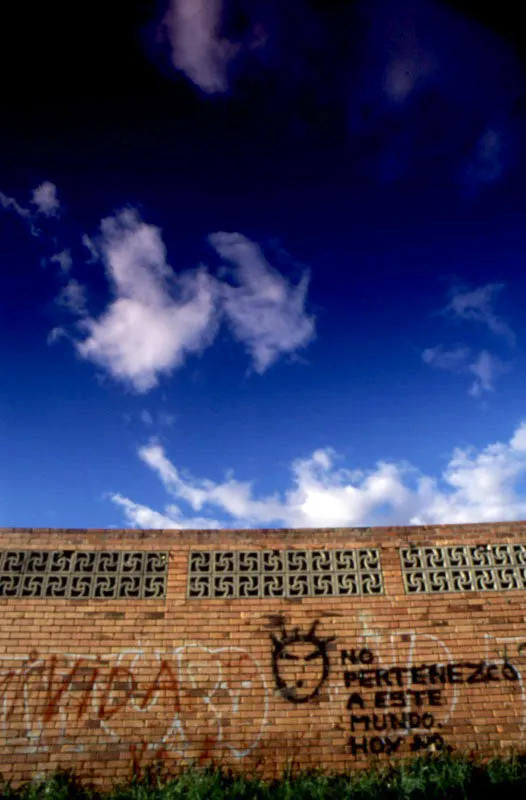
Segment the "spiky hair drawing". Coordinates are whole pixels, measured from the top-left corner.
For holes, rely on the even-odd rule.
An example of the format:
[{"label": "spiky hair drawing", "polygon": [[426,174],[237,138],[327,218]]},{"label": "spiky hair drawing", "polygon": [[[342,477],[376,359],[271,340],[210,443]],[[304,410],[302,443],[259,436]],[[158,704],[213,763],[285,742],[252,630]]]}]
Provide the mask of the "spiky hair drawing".
[{"label": "spiky hair drawing", "polygon": [[[327,644],[335,640],[335,636],[324,638],[320,637],[315,633],[320,620],[315,620],[306,634],[302,633],[299,628],[295,628],[292,632],[288,633],[283,622],[280,623],[280,636],[272,633],[270,637],[273,643],[272,665],[276,686],[284,698],[293,703],[305,703],[316,697],[329,675],[330,667]],[[310,676],[310,686],[302,679],[295,679],[292,684],[283,676],[283,665],[284,661],[295,662],[299,669],[306,670],[306,664],[316,668]],[[295,650],[307,650],[307,652],[292,652]]]}]

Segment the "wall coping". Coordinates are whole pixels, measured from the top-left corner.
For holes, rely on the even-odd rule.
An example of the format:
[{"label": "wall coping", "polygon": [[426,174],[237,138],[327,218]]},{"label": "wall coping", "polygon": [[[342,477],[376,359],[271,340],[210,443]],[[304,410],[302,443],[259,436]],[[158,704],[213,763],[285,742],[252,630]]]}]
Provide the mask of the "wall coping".
[{"label": "wall coping", "polygon": [[354,544],[374,544],[385,547],[432,542],[457,544],[487,538],[493,540],[526,540],[526,521],[445,525],[325,528],[213,529],[144,529],[90,528],[52,528],[6,527],[0,528],[0,547],[3,538],[30,539],[32,546],[40,536],[45,540],[78,539],[79,545],[84,538],[92,544],[98,540],[124,543],[143,542],[149,540],[164,543],[164,546],[183,547],[195,545],[233,546],[248,545],[262,547],[267,540],[270,548],[275,548],[277,542],[284,547],[302,544],[316,543],[334,546],[344,546]]}]

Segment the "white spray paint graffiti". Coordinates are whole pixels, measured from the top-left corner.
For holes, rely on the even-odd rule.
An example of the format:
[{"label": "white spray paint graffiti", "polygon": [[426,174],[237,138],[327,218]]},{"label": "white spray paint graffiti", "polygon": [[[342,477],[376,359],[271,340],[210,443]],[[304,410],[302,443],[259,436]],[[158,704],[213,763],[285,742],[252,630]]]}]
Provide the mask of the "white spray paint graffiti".
[{"label": "white spray paint graffiti", "polygon": [[[61,748],[64,752],[83,752],[91,735],[103,748],[108,744],[136,746],[138,739],[143,752],[163,752],[184,758],[195,758],[196,742],[200,742],[202,754],[229,753],[233,758],[242,759],[251,754],[261,743],[269,717],[269,692],[263,669],[249,650],[239,647],[207,647],[198,643],[187,643],[175,648],[164,650],[140,644],[104,655],[62,654],[0,655],[0,728],[4,745],[16,747],[18,752],[35,753]],[[454,662],[450,647],[439,637],[421,630],[375,630],[373,616],[362,613],[360,617],[361,629],[352,639],[352,647],[365,648],[374,654],[375,666],[386,668],[395,664],[407,670],[426,661],[431,652],[438,668]],[[522,711],[520,729],[526,731],[526,636],[499,636],[484,634],[481,657],[489,663],[512,663],[517,675],[515,689]],[[340,709],[350,695],[342,680],[342,665],[336,650],[331,657],[331,670],[326,686],[330,703]],[[441,690],[443,699],[437,720],[442,728],[453,719],[463,686],[454,682]],[[429,732],[428,729],[413,728],[396,732],[400,737]],[[86,721],[99,728],[98,734],[86,729]],[[77,741],[81,733],[85,742]]]},{"label": "white spray paint graffiti", "polygon": [[[79,654],[46,654],[43,658],[34,653],[28,657],[0,655],[0,722],[4,744],[16,743],[18,751],[31,753],[53,750],[58,746],[65,751],[83,752],[85,745],[76,741],[87,719],[97,722],[110,743],[134,743],[134,736],[138,733],[144,751],[162,751],[183,757],[194,748],[196,740],[205,738],[205,749],[210,752],[223,747],[239,760],[249,755],[260,743],[268,717],[268,689],[263,671],[257,660],[245,649],[238,647],[209,648],[194,642],[166,651],[140,645],[100,656]],[[144,675],[147,670],[149,677],[146,682],[147,691],[140,692],[135,676]],[[259,703],[258,712],[244,713],[243,702]],[[161,676],[164,670],[169,679],[167,686],[173,693],[168,700]],[[79,678],[88,675],[88,681],[79,684]],[[153,682],[150,677],[157,669],[157,676]],[[19,750],[21,737],[27,741]],[[130,727],[123,733],[124,720]]]},{"label": "white spray paint graffiti", "polygon": [[509,660],[513,664],[518,676],[517,682],[520,687],[520,694],[523,712],[520,727],[521,730],[526,730],[526,690],[525,681],[523,676],[526,670],[526,635],[509,637],[503,636],[496,636],[489,634],[484,634],[485,649],[484,656],[486,660],[492,660],[498,663],[504,663]]}]

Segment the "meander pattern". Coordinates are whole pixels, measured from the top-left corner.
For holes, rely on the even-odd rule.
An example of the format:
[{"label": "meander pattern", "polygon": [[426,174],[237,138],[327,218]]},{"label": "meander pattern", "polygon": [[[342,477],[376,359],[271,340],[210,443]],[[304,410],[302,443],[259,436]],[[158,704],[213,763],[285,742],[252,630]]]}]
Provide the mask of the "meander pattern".
[{"label": "meander pattern", "polygon": [[[384,585],[379,548],[356,548],[352,549],[276,550],[210,550],[190,551],[189,558],[187,596],[189,600],[210,599],[333,597],[383,595]],[[168,552],[154,551],[2,550],[0,554],[0,598],[60,598],[76,600],[165,599],[167,590]],[[406,594],[426,594],[526,590],[526,544],[483,544],[485,545],[411,546],[398,549]]]},{"label": "meander pattern", "polygon": [[28,599],[39,598],[61,598],[73,600],[162,599],[166,597],[168,553],[147,551],[4,550],[0,552],[0,598]]},{"label": "meander pattern", "polygon": [[400,549],[400,558],[406,593],[411,594],[419,593],[478,592],[516,590],[526,590],[526,544],[488,544],[486,545],[466,545],[421,547],[413,546]]},{"label": "meander pattern", "polygon": [[384,592],[379,550],[375,548],[356,549],[314,550],[191,551],[190,556],[187,593],[189,599],[232,598],[287,598],[380,595]]}]

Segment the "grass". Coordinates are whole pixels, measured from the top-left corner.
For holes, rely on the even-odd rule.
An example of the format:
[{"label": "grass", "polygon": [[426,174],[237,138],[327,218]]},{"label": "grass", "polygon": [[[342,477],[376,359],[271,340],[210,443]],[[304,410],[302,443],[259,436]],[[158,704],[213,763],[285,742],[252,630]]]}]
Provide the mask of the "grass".
[{"label": "grass", "polygon": [[482,800],[486,797],[497,797],[500,792],[508,800],[522,800],[526,795],[526,757],[495,759],[482,763],[466,757],[443,755],[413,759],[388,768],[351,772],[347,775],[310,772],[270,781],[214,769],[189,770],[176,777],[160,777],[159,773],[151,771],[125,785],[119,785],[106,792],[99,792],[92,787],[82,784],[72,772],[59,772],[45,781],[28,783],[16,789],[0,778],[0,800],[177,800],[181,798],[188,800],[290,800],[420,800]]}]

